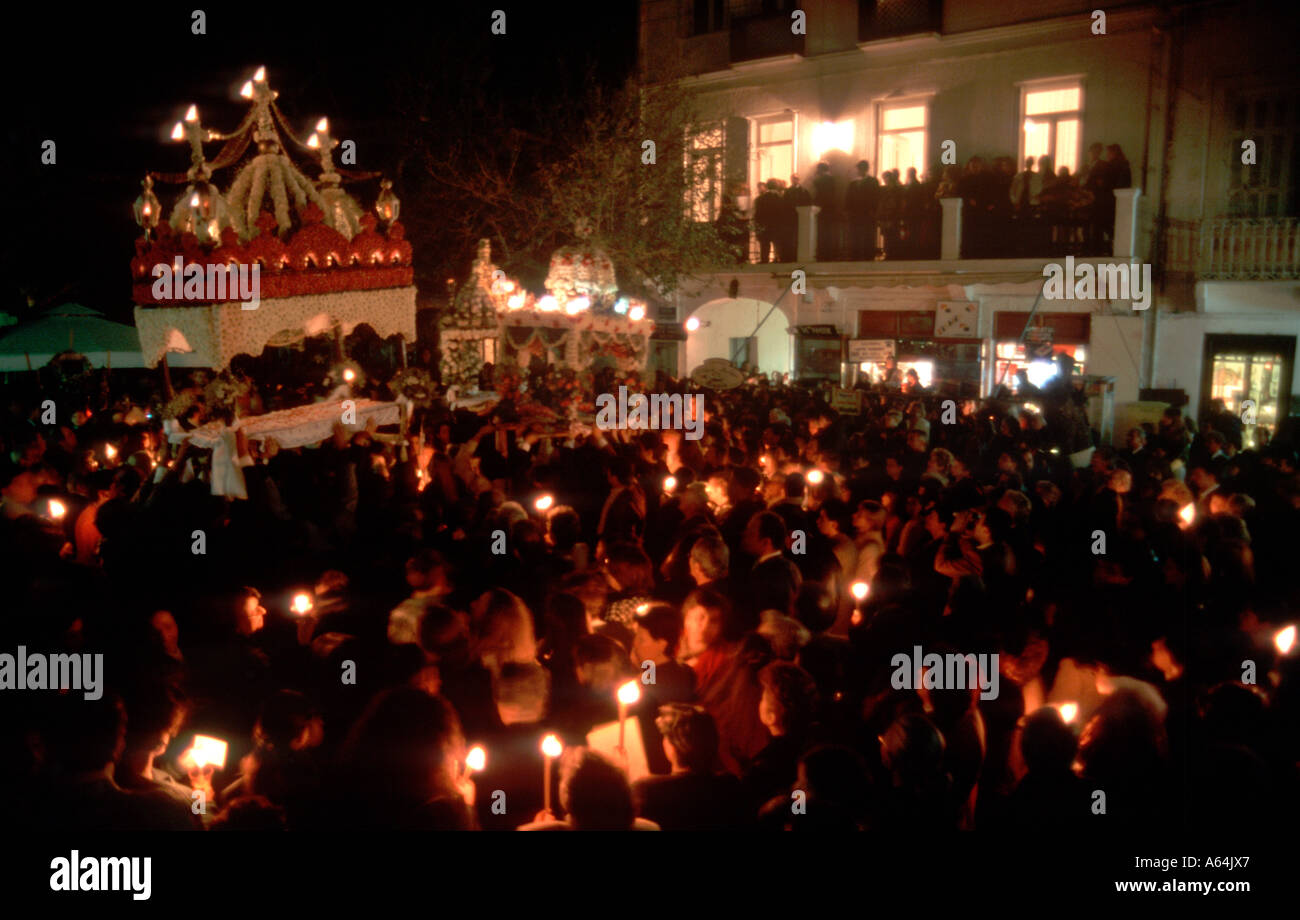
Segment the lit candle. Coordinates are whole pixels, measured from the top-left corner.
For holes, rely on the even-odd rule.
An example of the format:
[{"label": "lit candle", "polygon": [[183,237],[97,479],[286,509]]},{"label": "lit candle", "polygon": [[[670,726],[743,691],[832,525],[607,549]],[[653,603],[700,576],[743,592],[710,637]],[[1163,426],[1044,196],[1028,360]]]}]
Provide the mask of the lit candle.
[{"label": "lit candle", "polygon": [[554,502],[553,496],[549,494],[544,494],[536,499],[534,504],[537,511],[544,512],[551,508]]},{"label": "lit candle", "polygon": [[226,762],[228,747],[227,742],[210,736],[196,735],[190,748],[181,755],[180,764],[188,770],[195,769],[201,770],[209,766],[219,769],[224,768]]},{"label": "lit candle", "polygon": [[863,600],[869,595],[869,587],[868,583],[861,581],[855,581],[851,587],[851,591],[855,599],[859,601]]},{"label": "lit candle", "polygon": [[806,478],[808,483],[811,485],[816,486],[822,483],[824,479],[824,473],[819,469],[814,469],[809,471]]},{"label": "lit candle", "polygon": [[1195,505],[1190,503],[1180,509],[1179,516],[1182,522],[1182,528],[1185,529],[1191,526],[1195,519]]},{"label": "lit candle", "polygon": [[117,449],[111,444],[106,444],[105,449],[105,455],[107,459],[112,460],[117,456]]},{"label": "lit candle", "polygon": [[343,378],[346,382],[350,383],[354,381],[356,376],[355,372],[350,368],[348,368],[343,371]]},{"label": "lit candle", "polygon": [[48,505],[49,513],[52,519],[57,521],[62,519],[66,513],[66,506],[61,502],[56,499],[51,499]]},{"label": "lit candle", "polygon": [[1289,625],[1276,633],[1274,637],[1274,642],[1276,647],[1281,655],[1285,655],[1289,653],[1294,646],[1297,633],[1297,629],[1295,625]]},{"label": "lit candle", "polygon": [[551,809],[551,775],[552,761],[562,753],[563,747],[557,736],[553,734],[547,734],[541,741],[541,750],[544,756],[544,810],[549,813]]},{"label": "lit candle", "polygon": [[1068,724],[1074,722],[1078,714],[1078,705],[1074,702],[1064,702],[1055,704],[1064,722]]},{"label": "lit candle", "polygon": [[466,772],[480,772],[486,768],[486,753],[484,748],[479,745],[475,745],[468,751],[465,761]]},{"label": "lit candle", "polygon": [[304,592],[296,594],[293,598],[291,606],[292,611],[299,615],[304,615],[312,610],[314,605],[312,600],[309,594]]},{"label": "lit candle", "polygon": [[[637,681],[631,680],[623,684],[618,688],[617,697],[619,704],[619,749],[624,750],[625,726],[628,706],[636,703],[640,698],[640,691]],[[647,607],[649,605],[641,605]]]},{"label": "lit candle", "polygon": [[665,493],[671,493],[675,488],[677,484],[676,478],[672,476],[666,476],[663,485]]}]

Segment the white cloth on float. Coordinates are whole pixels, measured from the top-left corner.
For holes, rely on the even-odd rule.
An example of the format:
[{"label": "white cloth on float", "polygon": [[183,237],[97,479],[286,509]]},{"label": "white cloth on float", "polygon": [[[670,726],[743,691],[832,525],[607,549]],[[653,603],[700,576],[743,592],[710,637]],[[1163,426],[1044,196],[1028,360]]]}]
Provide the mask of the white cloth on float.
[{"label": "white cloth on float", "polygon": [[243,422],[238,418],[232,426],[223,428],[219,438],[213,448],[210,475],[211,491],[213,495],[224,496],[246,500],[248,496],[243,468],[252,465],[254,461],[246,455],[240,455],[238,448],[238,434]]}]

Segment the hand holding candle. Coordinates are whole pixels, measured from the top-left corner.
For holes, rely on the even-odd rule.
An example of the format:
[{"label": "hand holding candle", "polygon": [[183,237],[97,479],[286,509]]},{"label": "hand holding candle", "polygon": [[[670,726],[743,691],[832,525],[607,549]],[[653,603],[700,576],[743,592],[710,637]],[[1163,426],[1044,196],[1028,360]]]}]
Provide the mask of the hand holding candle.
[{"label": "hand holding candle", "polygon": [[618,688],[617,695],[619,706],[619,741],[618,746],[620,750],[624,750],[625,728],[628,707],[636,703],[640,698],[639,685],[635,679],[624,683]]},{"label": "hand holding candle", "polygon": [[544,756],[544,812],[551,813],[551,773],[553,760],[563,752],[563,746],[557,736],[553,734],[547,734],[541,741],[541,750]]}]

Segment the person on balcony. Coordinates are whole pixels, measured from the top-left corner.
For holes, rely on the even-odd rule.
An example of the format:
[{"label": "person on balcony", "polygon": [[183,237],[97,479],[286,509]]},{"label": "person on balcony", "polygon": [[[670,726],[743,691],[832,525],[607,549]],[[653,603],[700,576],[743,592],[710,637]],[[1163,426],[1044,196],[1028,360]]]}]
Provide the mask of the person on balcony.
[{"label": "person on balcony", "polygon": [[822,162],[817,165],[817,174],[813,183],[813,202],[820,209],[818,215],[817,261],[834,261],[840,257],[841,210],[837,185],[828,163]]},{"label": "person on balcony", "polygon": [[964,255],[968,258],[987,258],[990,241],[989,215],[992,209],[990,175],[986,169],[984,159],[975,155],[968,161],[966,171],[959,184],[960,195],[963,199],[963,224],[967,232],[963,233]]},{"label": "person on balcony", "polygon": [[797,208],[812,205],[813,201],[810,192],[800,184],[800,179],[798,175],[792,175],[790,185],[782,195],[782,200],[785,207],[784,212],[784,238],[786,248],[789,258],[781,260],[793,262],[797,259],[798,245],[798,215]]},{"label": "person on balcony", "polygon": [[1106,240],[1109,235],[1109,228],[1105,225],[1106,199],[1113,199],[1107,165],[1103,158],[1104,146],[1100,143],[1094,143],[1089,146],[1088,160],[1079,175],[1079,184],[1091,197],[1088,214],[1088,228],[1087,251],[1089,255],[1102,255],[1107,249]]},{"label": "person on balcony", "polygon": [[907,181],[903,188],[903,222],[904,252],[906,258],[915,259],[920,257],[921,244],[925,214],[924,187],[920,181],[915,167],[909,167],[907,173]]},{"label": "person on balcony", "polygon": [[901,223],[903,208],[903,188],[899,182],[898,170],[888,170],[882,176],[884,183],[881,190],[878,217],[884,242],[885,259],[902,259],[901,234]]},{"label": "person on balcony", "polygon": [[870,163],[863,159],[857,163],[858,178],[849,185],[846,195],[845,207],[849,233],[849,258],[854,261],[865,261],[874,260],[876,253],[876,223],[880,197],[880,182],[870,174]]},{"label": "person on balcony", "polygon": [[778,180],[772,179],[767,182],[765,190],[755,199],[754,218],[759,245],[759,263],[765,263],[772,261],[787,261],[781,239],[784,229],[782,223],[784,202],[780,194]]},{"label": "person on balcony", "polygon": [[739,264],[748,262],[748,240],[749,236],[747,222],[744,215],[737,207],[733,195],[724,192],[719,213],[714,223],[715,230],[732,255],[734,263]]}]

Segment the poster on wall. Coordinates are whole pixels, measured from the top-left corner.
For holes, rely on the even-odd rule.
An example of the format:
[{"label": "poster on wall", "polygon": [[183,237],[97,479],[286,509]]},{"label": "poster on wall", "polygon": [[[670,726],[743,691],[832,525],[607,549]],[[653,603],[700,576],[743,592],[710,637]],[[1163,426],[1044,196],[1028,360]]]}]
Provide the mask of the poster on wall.
[{"label": "poster on wall", "polygon": [[979,310],[977,304],[970,302],[939,301],[936,306],[934,334],[936,338],[978,338]]},{"label": "poster on wall", "polygon": [[854,339],[849,342],[848,358],[851,363],[882,363],[886,358],[895,356],[895,339]]}]

